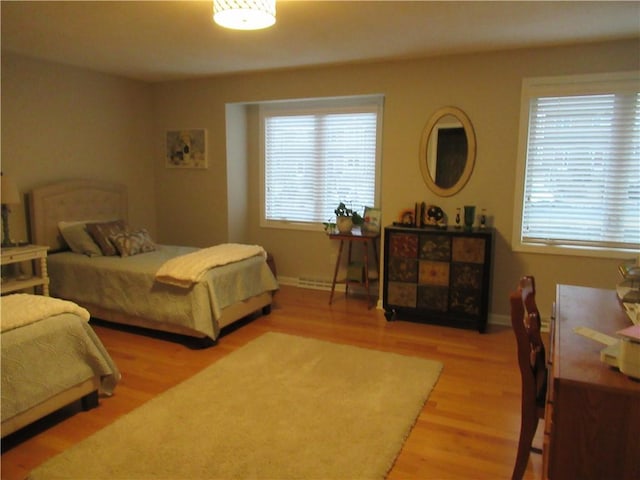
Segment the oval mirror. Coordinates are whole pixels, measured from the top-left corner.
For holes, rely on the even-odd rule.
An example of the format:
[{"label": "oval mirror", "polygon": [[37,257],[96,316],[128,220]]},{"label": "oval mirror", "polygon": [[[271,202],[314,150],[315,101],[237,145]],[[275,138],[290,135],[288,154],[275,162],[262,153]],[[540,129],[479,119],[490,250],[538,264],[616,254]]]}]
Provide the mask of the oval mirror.
[{"label": "oval mirror", "polygon": [[423,178],[429,189],[436,194],[443,197],[452,196],[461,190],[469,180],[475,164],[476,144],[474,131],[471,122],[463,111],[455,107],[443,107],[435,112],[425,126],[421,140],[419,161]]}]

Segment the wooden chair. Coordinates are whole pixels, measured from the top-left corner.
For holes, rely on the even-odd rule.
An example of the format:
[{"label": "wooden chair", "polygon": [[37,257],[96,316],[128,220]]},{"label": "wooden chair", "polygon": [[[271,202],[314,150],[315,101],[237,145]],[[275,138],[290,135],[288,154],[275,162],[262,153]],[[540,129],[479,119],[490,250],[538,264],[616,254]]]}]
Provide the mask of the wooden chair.
[{"label": "wooden chair", "polygon": [[535,279],[531,276],[521,277],[517,290],[510,295],[511,321],[517,344],[517,356],[522,379],[521,400],[521,427],[516,461],[512,475],[512,479],[521,479],[525,472],[531,449],[540,454],[542,450],[532,448],[532,441],[540,419],[544,418],[547,381],[547,371],[545,359],[545,350],[540,333],[541,322],[539,312],[535,300]]}]

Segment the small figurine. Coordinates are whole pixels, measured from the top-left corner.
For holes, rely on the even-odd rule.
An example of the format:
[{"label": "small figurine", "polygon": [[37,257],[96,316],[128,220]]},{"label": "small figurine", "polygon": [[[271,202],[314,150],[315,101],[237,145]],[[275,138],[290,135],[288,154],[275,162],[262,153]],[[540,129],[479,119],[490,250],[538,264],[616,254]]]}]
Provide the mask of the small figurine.
[{"label": "small figurine", "polygon": [[435,205],[430,205],[427,210],[427,220],[426,225],[429,226],[441,228],[446,227],[446,220],[444,212],[441,208]]},{"label": "small figurine", "polygon": [[407,208],[403,210],[399,213],[398,220],[399,220],[397,224],[404,226],[411,226],[411,227],[415,226],[415,217],[414,219],[415,210]]},{"label": "small figurine", "polygon": [[459,208],[456,209],[456,213],[455,220],[456,228],[460,228],[461,216],[461,209]]}]

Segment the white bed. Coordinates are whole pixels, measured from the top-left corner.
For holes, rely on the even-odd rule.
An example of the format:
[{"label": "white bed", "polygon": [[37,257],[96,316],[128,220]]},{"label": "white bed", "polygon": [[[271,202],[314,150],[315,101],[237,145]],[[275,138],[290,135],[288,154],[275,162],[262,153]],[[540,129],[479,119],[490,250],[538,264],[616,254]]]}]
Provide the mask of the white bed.
[{"label": "white bed", "polygon": [[89,314],[76,306],[58,299],[28,294],[12,294],[2,297],[1,344],[1,411],[2,415],[1,434],[4,437],[37,420],[77,400],[81,400],[84,410],[98,406],[98,394],[110,395],[120,379],[120,372],[89,324]]},{"label": "white bed", "polygon": [[[269,313],[273,292],[279,287],[264,258],[253,257],[228,265],[212,268],[196,283],[187,289],[161,283],[154,278],[154,274],[166,259],[195,251],[189,247],[158,245],[154,251],[127,257],[91,257],[69,251],[59,229],[60,222],[89,222],[120,220],[126,222],[128,217],[127,194],[125,186],[94,180],[75,180],[55,183],[34,189],[29,196],[32,243],[49,246],[48,268],[51,295],[74,301],[89,310],[92,317],[106,321],[146,328],[215,341],[219,335],[221,328],[256,312]],[[128,271],[134,276],[124,279]]]}]

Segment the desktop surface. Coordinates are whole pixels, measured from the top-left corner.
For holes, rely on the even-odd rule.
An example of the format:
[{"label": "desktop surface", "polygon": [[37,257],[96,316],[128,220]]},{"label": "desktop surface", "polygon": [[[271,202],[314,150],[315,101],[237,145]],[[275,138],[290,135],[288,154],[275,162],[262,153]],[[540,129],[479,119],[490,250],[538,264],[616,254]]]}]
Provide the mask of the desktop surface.
[{"label": "desktop surface", "polygon": [[584,326],[615,338],[617,331],[632,325],[631,321],[625,312],[614,290],[610,290],[570,285],[557,285],[556,310],[557,320],[555,326],[556,344],[560,347],[562,354],[558,360],[557,377],[564,380],[635,391],[640,394],[640,382],[633,380],[601,361],[599,352],[606,346],[576,333],[573,328]]}]

